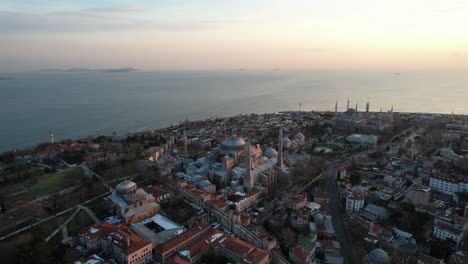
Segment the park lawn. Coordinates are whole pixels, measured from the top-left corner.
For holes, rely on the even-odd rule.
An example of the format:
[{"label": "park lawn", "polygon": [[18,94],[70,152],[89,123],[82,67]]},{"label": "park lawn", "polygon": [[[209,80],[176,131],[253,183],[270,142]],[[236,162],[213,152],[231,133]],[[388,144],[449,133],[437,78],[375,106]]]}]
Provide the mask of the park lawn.
[{"label": "park lawn", "polygon": [[25,186],[28,190],[28,192],[21,195],[20,194],[21,198],[31,198],[59,191],[65,189],[74,185],[79,184],[81,177],[82,172],[80,167],[75,167],[62,171],[50,174],[47,174],[40,177],[35,181],[31,181],[25,184]]}]

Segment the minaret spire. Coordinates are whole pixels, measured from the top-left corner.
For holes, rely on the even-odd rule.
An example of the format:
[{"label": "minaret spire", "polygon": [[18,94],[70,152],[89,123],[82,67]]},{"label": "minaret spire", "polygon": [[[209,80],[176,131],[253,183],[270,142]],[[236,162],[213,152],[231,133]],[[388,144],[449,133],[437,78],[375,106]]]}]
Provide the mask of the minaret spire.
[{"label": "minaret spire", "polygon": [[338,110],[338,101],[336,101],[335,106],[335,114],[337,114]]},{"label": "minaret spire", "polygon": [[279,130],[279,136],[278,141],[279,139],[278,146],[277,164],[277,167],[282,168],[283,166],[283,140],[282,142],[283,135],[283,131],[281,127]]},{"label": "minaret spire", "polygon": [[355,109],[356,113],[358,110],[358,103],[356,102]]},{"label": "minaret spire", "polygon": [[53,132],[54,131],[50,130],[50,143],[53,144],[54,144],[54,137]]},{"label": "minaret spire", "polygon": [[187,136],[185,126],[184,127],[184,143],[185,159],[185,163],[188,163],[188,156],[187,143],[188,145],[187,140]]},{"label": "minaret spire", "polygon": [[248,145],[248,167],[246,173],[246,177],[244,182],[244,186],[246,189],[246,190],[250,192],[253,189],[254,185],[254,176],[252,172],[252,159],[251,146],[251,142],[249,138]]},{"label": "minaret spire", "polygon": [[349,108],[349,99],[348,97],[347,104],[347,111]]},{"label": "minaret spire", "polygon": [[366,113],[368,113],[370,109],[370,103],[371,102],[367,101],[366,106]]}]

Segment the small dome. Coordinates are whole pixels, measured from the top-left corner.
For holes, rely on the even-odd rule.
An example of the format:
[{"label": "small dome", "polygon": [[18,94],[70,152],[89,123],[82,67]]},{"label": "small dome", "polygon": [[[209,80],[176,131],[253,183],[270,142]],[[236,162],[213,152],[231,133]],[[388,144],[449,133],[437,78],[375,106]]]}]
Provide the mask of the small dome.
[{"label": "small dome", "polygon": [[344,113],[349,114],[355,114],[356,112],[356,110],[352,108],[350,108]]},{"label": "small dome", "polygon": [[390,263],[390,258],[389,256],[384,250],[380,249],[375,249],[371,251],[363,258],[363,263],[374,264],[385,264]]},{"label": "small dome", "polygon": [[299,139],[297,140],[304,141],[305,140],[305,136],[300,132],[299,132],[295,135],[295,139]]},{"label": "small dome", "polygon": [[291,143],[290,139],[288,137],[284,137],[282,140],[283,144],[287,144]]},{"label": "small dome", "polygon": [[116,188],[117,192],[122,194],[126,194],[127,193],[133,189],[136,189],[137,186],[136,183],[135,183],[131,181],[124,181],[120,183],[116,186]]},{"label": "small dome", "polygon": [[265,152],[265,156],[269,157],[267,158],[272,158],[277,157],[277,152],[274,148],[270,147],[266,149]]}]

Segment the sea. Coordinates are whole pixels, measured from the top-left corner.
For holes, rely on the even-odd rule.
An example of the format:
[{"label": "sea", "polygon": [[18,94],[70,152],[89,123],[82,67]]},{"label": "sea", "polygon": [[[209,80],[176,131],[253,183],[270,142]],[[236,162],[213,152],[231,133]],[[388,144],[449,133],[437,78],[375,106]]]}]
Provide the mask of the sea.
[{"label": "sea", "polygon": [[109,135],[113,133],[123,134],[173,125],[185,120],[194,120],[254,113],[258,114],[285,111],[334,111],[336,100],[340,111],[344,111],[349,97],[351,108],[358,104],[358,111],[364,110],[366,102],[370,102],[371,111],[387,111],[393,106],[395,112],[420,112],[468,114],[468,72],[460,70],[286,70],[279,69],[263,70],[239,70],[212,71],[146,71],[124,72],[84,71],[43,71],[1,74],[0,77],[11,77],[11,79],[0,79],[0,151],[29,147],[49,140],[49,133],[52,129],[56,141],[72,138],[80,138],[88,136]]}]

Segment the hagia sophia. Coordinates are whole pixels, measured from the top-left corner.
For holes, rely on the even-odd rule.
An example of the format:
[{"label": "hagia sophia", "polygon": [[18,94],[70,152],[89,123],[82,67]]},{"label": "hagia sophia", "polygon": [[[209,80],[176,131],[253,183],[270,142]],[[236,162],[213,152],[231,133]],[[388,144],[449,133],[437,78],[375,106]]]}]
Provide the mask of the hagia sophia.
[{"label": "hagia sophia", "polygon": [[291,180],[291,175],[288,169],[284,164],[284,150],[294,150],[305,144],[305,136],[300,132],[295,135],[293,139],[283,136],[283,130],[279,129],[278,148],[268,147],[262,148],[259,144],[254,145],[240,137],[234,135],[226,136],[220,145],[208,153],[207,155],[188,164],[186,169],[186,173],[178,173],[177,176],[182,177],[186,180],[191,181],[206,190],[210,189],[209,184],[211,183],[216,186],[218,190],[223,189],[230,189],[234,191],[249,192],[255,190],[270,193],[276,188],[276,184],[288,184]]}]

